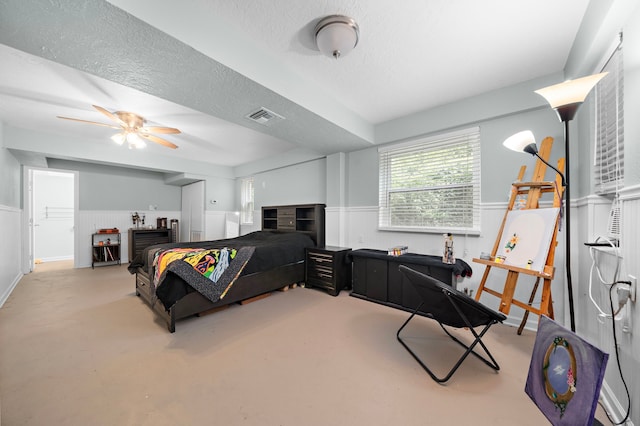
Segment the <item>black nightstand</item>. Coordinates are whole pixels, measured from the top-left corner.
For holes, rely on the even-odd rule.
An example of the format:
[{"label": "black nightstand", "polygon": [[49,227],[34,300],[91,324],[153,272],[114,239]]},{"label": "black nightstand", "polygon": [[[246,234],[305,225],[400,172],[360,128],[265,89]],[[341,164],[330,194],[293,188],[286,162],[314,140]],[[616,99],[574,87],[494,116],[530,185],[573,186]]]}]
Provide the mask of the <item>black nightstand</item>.
[{"label": "black nightstand", "polygon": [[337,296],[342,289],[346,287],[351,287],[351,262],[348,255],[351,249],[349,248],[330,246],[324,246],[320,247],[306,248],[305,277],[305,287],[317,287],[325,289],[333,296]]}]

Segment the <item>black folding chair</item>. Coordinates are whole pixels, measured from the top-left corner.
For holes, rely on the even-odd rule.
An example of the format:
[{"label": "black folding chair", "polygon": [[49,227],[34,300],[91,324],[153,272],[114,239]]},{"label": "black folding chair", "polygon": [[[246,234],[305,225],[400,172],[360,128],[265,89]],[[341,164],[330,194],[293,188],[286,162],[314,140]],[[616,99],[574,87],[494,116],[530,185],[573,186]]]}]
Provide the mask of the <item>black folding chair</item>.
[{"label": "black folding chair", "polygon": [[[441,383],[448,381],[469,354],[473,354],[494,370],[499,371],[499,366],[481,339],[493,324],[500,323],[507,318],[504,314],[495,311],[483,305],[467,295],[458,291],[434,278],[414,270],[404,265],[400,265],[399,270],[406,277],[416,290],[422,299],[420,304],[400,328],[397,333],[397,339],[414,358],[436,382]],[[466,349],[464,353],[446,375],[441,378],[435,375],[401,338],[400,333],[419,311],[437,321],[446,334]],[[467,328],[476,339],[469,345],[462,342],[454,336],[446,329],[444,325],[455,328]],[[474,347],[478,344],[482,347],[489,359],[474,351]],[[475,327],[484,326],[479,334],[475,331]]]}]

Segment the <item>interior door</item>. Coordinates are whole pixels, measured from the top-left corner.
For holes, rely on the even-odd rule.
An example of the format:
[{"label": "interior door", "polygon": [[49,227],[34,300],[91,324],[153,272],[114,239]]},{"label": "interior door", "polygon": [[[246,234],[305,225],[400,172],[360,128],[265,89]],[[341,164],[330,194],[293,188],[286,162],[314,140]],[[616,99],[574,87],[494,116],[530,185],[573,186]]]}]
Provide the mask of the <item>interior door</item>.
[{"label": "interior door", "polygon": [[188,185],[182,186],[182,204],[180,232],[180,242],[188,242],[201,241],[205,234],[205,181],[199,181]]},{"label": "interior door", "polygon": [[34,252],[35,242],[34,240],[35,236],[34,227],[35,225],[33,207],[33,169],[24,167],[24,190],[25,194],[24,201],[24,226],[23,228],[27,237],[23,253],[24,253],[23,270],[25,274],[33,271],[35,266],[35,259]]},{"label": "interior door", "polygon": [[74,258],[74,173],[70,172],[47,169],[47,170],[33,170],[33,196],[32,211],[34,236],[33,240],[34,244],[33,250],[36,261],[40,260],[44,262],[70,259]]},{"label": "interior door", "polygon": [[[79,207],[78,178],[78,172],[30,167],[25,167],[23,172],[24,192],[23,228],[25,235],[25,243],[23,247],[23,264],[22,269],[25,274],[34,271],[38,244],[37,236],[41,240],[48,238],[50,241],[43,241],[53,248],[54,254],[49,253],[50,260],[59,260],[55,257],[77,259],[78,247],[75,231]],[[42,215],[47,219],[51,219],[45,225],[53,225],[52,232],[42,234]],[[41,207],[43,194],[52,197],[51,203],[45,202],[45,208]],[[39,192],[36,189],[36,184],[42,186],[43,181],[50,186]],[[63,178],[64,185],[59,184],[63,182],[53,181],[51,176]],[[61,231],[60,235],[54,234]],[[52,208],[47,208],[50,204]],[[64,203],[60,202],[64,199]]]}]

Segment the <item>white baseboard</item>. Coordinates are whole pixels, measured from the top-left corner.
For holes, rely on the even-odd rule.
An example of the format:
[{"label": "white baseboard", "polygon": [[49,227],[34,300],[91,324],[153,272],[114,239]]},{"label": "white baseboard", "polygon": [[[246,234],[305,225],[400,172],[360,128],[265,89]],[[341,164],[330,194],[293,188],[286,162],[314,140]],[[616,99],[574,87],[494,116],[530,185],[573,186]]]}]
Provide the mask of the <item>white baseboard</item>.
[{"label": "white baseboard", "polygon": [[73,260],[75,256],[71,255],[67,255],[69,256],[56,256],[52,257],[40,258],[39,259],[42,263],[49,262],[60,261],[69,260]]},{"label": "white baseboard", "polygon": [[2,307],[23,276],[23,274],[19,273],[14,279],[7,289],[5,290],[3,294],[0,295],[0,308]]},{"label": "white baseboard", "polygon": [[[601,389],[599,401],[604,409],[615,423],[619,423],[626,413],[626,408],[622,406],[611,389],[607,384],[604,380]],[[632,421],[628,419],[624,424],[627,426],[632,426],[634,425]]]}]

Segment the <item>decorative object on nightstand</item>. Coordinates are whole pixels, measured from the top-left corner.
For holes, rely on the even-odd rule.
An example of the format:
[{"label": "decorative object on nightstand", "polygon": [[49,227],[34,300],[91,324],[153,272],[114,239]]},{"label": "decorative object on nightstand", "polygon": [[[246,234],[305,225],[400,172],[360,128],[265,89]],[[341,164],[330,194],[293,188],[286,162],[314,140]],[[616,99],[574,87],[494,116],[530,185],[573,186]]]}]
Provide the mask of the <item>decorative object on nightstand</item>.
[{"label": "decorative object on nightstand", "polygon": [[320,247],[312,247],[306,249],[305,271],[305,287],[319,287],[328,290],[330,295],[337,296],[342,289],[351,286],[351,262],[348,256],[352,249],[348,248],[331,246],[324,246]]}]

